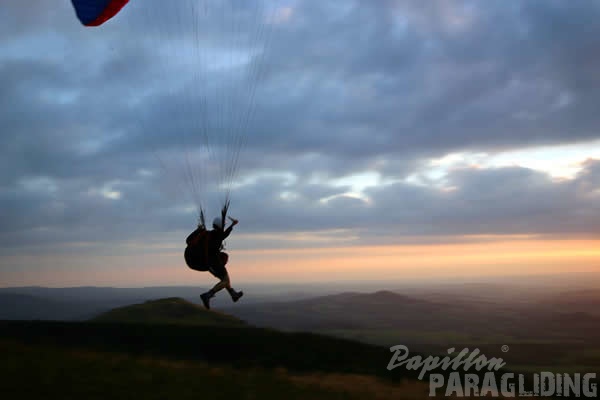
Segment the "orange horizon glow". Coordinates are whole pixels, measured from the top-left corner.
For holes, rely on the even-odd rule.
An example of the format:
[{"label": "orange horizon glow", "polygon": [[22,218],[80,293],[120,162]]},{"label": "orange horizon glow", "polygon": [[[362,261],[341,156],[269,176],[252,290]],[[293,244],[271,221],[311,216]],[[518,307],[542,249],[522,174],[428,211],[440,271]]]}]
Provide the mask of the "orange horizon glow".
[{"label": "orange horizon glow", "polygon": [[[600,272],[600,240],[548,240],[511,237],[507,239],[491,239],[474,243],[427,244],[318,248],[256,250],[229,250],[231,258],[228,267],[233,283],[331,282],[354,280],[381,280],[400,281],[408,279],[436,280],[460,276],[476,278],[487,277],[551,274],[569,272]],[[11,270],[2,272],[2,286],[26,286],[33,285],[53,287],[84,286],[102,286],[125,287],[185,285],[211,285],[215,279],[208,274],[190,270],[184,263],[181,251],[166,251],[158,254],[134,254],[87,256],[77,255],[37,256],[33,255],[2,257],[2,264],[14,266]]]}]

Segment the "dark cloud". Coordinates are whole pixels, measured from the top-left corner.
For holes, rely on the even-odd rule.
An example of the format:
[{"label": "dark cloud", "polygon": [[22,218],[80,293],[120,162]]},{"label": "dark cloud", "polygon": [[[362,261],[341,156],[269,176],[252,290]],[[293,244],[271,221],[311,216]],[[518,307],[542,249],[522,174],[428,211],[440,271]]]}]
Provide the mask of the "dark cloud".
[{"label": "dark cloud", "polygon": [[[259,25],[265,30],[251,30],[262,17],[259,1],[245,2],[242,9],[220,1],[224,9],[191,9],[192,2],[179,2],[177,8],[159,0],[129,3],[122,13],[101,28],[81,28],[68,1],[55,6],[46,1],[12,2],[0,16],[0,139],[0,244],[6,248],[25,242],[119,241],[187,230],[196,213],[187,206],[200,199],[214,210],[223,194],[216,185],[224,180],[234,182],[232,206],[250,232],[279,232],[345,229],[362,239],[392,240],[403,235],[453,235],[491,233],[598,233],[598,161],[589,161],[575,180],[558,182],[539,172],[518,168],[452,170],[445,178],[444,187],[414,185],[405,180],[432,158],[458,151],[497,151],[546,144],[564,144],[599,138],[597,105],[600,101],[599,6],[594,2],[532,1],[526,3],[457,1],[426,1],[268,2],[272,24]],[[358,198],[351,187],[327,181],[376,170],[383,181],[372,182]],[[222,62],[231,68],[208,68]],[[192,186],[203,192],[185,192]]]}]

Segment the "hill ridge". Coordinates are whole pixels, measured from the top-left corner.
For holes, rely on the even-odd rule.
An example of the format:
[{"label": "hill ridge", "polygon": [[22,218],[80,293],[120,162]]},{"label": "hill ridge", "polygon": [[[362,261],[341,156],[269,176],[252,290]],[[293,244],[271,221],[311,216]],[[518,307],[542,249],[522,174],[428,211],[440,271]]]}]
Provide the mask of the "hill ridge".
[{"label": "hill ridge", "polygon": [[202,306],[193,303],[178,297],[169,297],[160,299],[148,300],[143,302],[115,308],[99,315],[90,320],[96,322],[146,323],[162,323],[234,327],[235,326],[247,326],[246,322],[238,318],[220,311],[212,310],[207,310]]}]

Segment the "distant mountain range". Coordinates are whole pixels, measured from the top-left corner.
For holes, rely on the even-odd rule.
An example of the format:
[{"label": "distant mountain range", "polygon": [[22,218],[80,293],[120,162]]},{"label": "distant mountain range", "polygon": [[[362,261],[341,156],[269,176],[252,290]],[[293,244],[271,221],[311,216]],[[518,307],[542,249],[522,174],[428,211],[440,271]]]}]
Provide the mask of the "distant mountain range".
[{"label": "distant mountain range", "polygon": [[[62,288],[26,287],[0,288],[0,319],[15,319],[28,320],[32,319],[49,320],[83,320],[91,318],[102,312],[119,307],[156,299],[178,297],[196,303],[200,302],[199,295],[205,290],[196,286],[177,286],[175,287],[117,288],[107,287],[74,287]],[[266,290],[258,285],[245,289],[244,303],[250,303],[284,298],[289,299],[296,299],[310,297],[311,291],[295,287],[288,290],[277,288]],[[216,306],[228,304],[229,300],[220,295],[212,303]]]},{"label": "distant mountain range", "polygon": [[[407,290],[409,294],[386,290],[365,293],[352,291],[320,296],[296,295],[263,296],[260,302],[251,294],[244,297],[240,303],[232,304],[225,292],[218,294],[214,308],[222,310],[252,325],[288,330],[333,333],[384,345],[392,344],[401,332],[403,340],[433,342],[451,337],[455,340],[481,340],[507,338],[522,340],[549,340],[596,341],[600,327],[600,290],[577,290],[561,292],[552,291],[542,296],[539,292],[528,302],[524,296],[502,297],[501,286],[486,289],[476,285],[459,290],[456,285],[451,290],[442,288]],[[0,320],[88,320],[116,308],[147,302],[159,298],[181,298],[199,305],[198,287],[167,287],[123,289],[90,287],[72,288],[47,288],[30,287],[0,289]],[[164,304],[163,318],[170,315],[168,305]],[[112,316],[119,315],[116,309]]]}]

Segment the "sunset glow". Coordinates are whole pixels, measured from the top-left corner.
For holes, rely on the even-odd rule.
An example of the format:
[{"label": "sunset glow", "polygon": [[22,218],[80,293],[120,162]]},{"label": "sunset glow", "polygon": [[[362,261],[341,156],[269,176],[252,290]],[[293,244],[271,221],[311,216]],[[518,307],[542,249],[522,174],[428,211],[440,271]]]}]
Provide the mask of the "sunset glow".
[{"label": "sunset glow", "polygon": [[[600,272],[600,240],[564,240],[506,239],[499,238],[473,243],[408,245],[369,247],[349,247],[261,250],[232,250],[230,270],[238,283],[323,283],[336,281],[387,280],[391,283],[409,281],[439,281],[458,278],[470,280],[503,276],[523,276],[580,272]],[[166,252],[161,254],[133,256],[127,255],[113,256],[99,255],[91,258],[74,255],[59,256],[42,259],[36,256],[22,256],[7,258],[5,262],[15,266],[16,272],[5,273],[4,277],[18,286],[43,285],[58,287],[70,286],[105,285],[120,287],[131,287],[161,285],[207,285],[213,280],[209,275],[190,270],[184,263],[180,252]],[[36,265],[39,271],[33,274],[28,271],[29,265]]]}]

